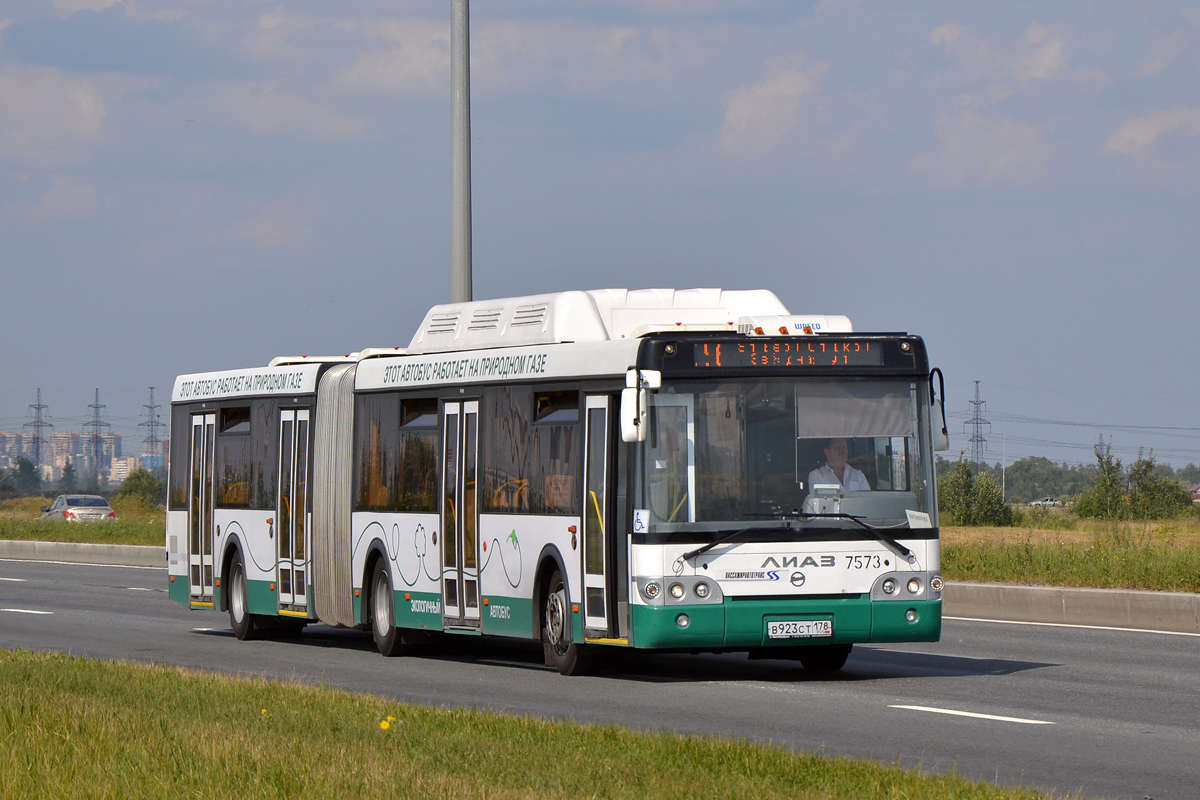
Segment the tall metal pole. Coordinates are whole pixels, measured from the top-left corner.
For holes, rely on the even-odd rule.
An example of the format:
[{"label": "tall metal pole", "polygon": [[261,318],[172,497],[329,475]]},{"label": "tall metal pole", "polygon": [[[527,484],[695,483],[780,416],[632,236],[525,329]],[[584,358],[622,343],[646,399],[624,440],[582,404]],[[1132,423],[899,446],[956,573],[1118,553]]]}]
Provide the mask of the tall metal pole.
[{"label": "tall metal pole", "polygon": [[469,36],[469,0],[452,0],[451,52],[452,80],[452,168],[451,271],[451,302],[466,302],[472,300],[471,186]]}]

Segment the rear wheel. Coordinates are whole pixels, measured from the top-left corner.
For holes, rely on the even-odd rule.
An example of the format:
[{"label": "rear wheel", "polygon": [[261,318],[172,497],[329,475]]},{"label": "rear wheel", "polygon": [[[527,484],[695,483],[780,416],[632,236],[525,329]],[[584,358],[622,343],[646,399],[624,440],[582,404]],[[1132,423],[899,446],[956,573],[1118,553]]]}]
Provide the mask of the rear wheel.
[{"label": "rear wheel", "polygon": [[586,646],[573,642],[573,625],[567,588],[560,572],[556,570],[549,581],[542,612],[542,638],[547,664],[555,667],[561,674],[570,676],[585,674],[591,666],[591,655]]},{"label": "rear wheel", "polygon": [[238,640],[245,640],[254,638],[255,630],[255,624],[248,610],[248,588],[245,571],[240,555],[235,553],[231,561],[227,582],[228,600],[228,610],[231,626]]},{"label": "rear wheel", "polygon": [[799,648],[800,652],[797,656],[805,670],[815,672],[831,672],[839,670],[844,666],[852,649],[852,644],[835,644]]},{"label": "rear wheel", "polygon": [[370,598],[370,620],[373,637],[379,652],[387,658],[401,654],[402,639],[395,625],[395,599],[387,561],[381,558],[376,564],[372,574]]}]

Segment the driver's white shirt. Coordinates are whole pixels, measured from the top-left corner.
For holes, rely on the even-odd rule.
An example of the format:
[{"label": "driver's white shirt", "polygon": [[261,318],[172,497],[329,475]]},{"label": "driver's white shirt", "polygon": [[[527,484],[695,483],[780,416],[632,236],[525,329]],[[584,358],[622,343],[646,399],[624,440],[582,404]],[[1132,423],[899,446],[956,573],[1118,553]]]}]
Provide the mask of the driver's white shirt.
[{"label": "driver's white shirt", "polygon": [[844,466],[845,481],[839,481],[833,470],[827,464],[809,473],[809,489],[818,484],[838,484],[845,491],[869,491],[870,487],[865,475],[848,464]]}]

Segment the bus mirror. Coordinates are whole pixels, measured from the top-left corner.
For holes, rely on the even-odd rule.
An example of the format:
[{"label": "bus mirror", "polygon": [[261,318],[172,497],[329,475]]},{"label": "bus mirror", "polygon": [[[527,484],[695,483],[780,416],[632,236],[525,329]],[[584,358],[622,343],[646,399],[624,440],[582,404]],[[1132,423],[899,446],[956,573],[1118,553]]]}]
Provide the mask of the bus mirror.
[{"label": "bus mirror", "polygon": [[930,409],[932,438],[934,451],[944,451],[949,450],[950,446],[948,434],[946,427],[943,403],[939,400],[934,402]]},{"label": "bus mirror", "polygon": [[638,442],[645,441],[647,429],[646,394],[645,389],[633,388],[622,389],[620,409],[621,432],[622,442]]},{"label": "bus mirror", "polygon": [[944,379],[940,369],[935,367],[930,372],[929,377],[930,407],[930,427],[932,436],[934,451],[944,451],[950,448],[944,406]]}]

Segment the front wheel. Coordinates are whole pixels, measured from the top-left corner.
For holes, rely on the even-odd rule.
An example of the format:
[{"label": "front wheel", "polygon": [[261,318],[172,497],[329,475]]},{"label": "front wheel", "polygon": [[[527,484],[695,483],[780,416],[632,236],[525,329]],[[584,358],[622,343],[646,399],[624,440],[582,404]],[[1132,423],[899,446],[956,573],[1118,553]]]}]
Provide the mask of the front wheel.
[{"label": "front wheel", "polygon": [[832,645],[809,646],[800,648],[800,652],[797,656],[805,670],[815,672],[833,672],[841,669],[845,664],[852,649],[853,644],[836,644]]},{"label": "front wheel", "polygon": [[387,561],[381,558],[376,564],[372,575],[370,599],[370,624],[374,640],[379,651],[384,657],[393,657],[401,654],[402,639],[395,623],[395,599]]},{"label": "front wheel", "polygon": [[227,583],[228,599],[228,611],[231,626],[238,640],[245,640],[254,638],[255,632],[255,624],[248,610],[248,589],[245,571],[240,555],[234,554],[230,564],[229,575]]},{"label": "front wheel", "polygon": [[567,588],[560,572],[556,570],[549,581],[542,614],[542,638],[547,664],[555,667],[560,674],[570,676],[586,674],[591,666],[590,652],[585,646],[573,642],[573,625]]}]

